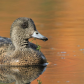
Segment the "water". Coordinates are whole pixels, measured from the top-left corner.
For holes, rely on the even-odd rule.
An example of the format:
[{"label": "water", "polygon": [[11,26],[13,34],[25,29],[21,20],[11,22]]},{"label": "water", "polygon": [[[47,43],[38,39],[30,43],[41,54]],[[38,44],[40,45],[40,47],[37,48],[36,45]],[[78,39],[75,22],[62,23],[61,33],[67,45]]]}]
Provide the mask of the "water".
[{"label": "water", "polygon": [[[17,81],[16,82],[15,84],[29,84],[34,80],[40,76],[38,75],[41,75],[46,69],[46,67],[40,66],[36,66],[22,67],[10,67],[2,66],[4,67],[0,66],[0,82],[1,82],[4,84],[5,83],[9,83]],[[2,83],[0,83],[0,84],[1,84]]]},{"label": "water", "polygon": [[[38,84],[37,81],[37,80],[41,79],[42,83],[43,84],[84,84],[84,45],[84,5],[84,1],[82,0],[76,1],[78,0],[30,0],[32,1],[24,0],[26,1],[20,0],[16,0],[12,1],[10,0],[6,2],[3,0],[4,1],[0,1],[0,36],[6,37],[10,37],[10,27],[12,23],[16,18],[21,17],[29,17],[33,19],[36,25],[38,31],[49,39],[47,42],[44,42],[40,40],[37,40],[37,43],[41,46],[41,50],[44,54],[46,56],[47,60],[49,63],[45,72],[32,82],[31,84]],[[10,84],[14,84],[16,82],[14,82]],[[36,43],[35,40],[34,43]]]}]

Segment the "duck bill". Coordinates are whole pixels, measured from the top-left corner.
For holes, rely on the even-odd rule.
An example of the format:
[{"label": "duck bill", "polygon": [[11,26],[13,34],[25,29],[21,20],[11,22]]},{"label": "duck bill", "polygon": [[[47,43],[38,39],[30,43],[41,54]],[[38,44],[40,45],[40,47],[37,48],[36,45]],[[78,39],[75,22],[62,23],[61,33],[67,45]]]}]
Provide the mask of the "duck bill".
[{"label": "duck bill", "polygon": [[48,39],[48,38],[42,35],[37,31],[35,31],[32,36],[34,38],[41,39],[39,40],[47,41]]}]

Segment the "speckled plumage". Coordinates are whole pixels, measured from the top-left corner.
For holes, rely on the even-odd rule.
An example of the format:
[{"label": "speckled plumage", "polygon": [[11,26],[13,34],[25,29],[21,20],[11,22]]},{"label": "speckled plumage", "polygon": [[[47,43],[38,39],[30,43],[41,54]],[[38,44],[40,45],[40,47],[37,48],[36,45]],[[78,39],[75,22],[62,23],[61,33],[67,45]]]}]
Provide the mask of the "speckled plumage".
[{"label": "speckled plumage", "polygon": [[33,37],[36,38],[44,40],[49,40],[44,36],[43,36],[37,31],[34,23],[32,19],[24,17],[23,17],[16,19],[13,23],[11,27],[10,35],[11,37],[12,38],[0,37],[0,65],[20,66],[33,65],[39,65],[45,63],[46,63],[46,59],[44,55],[43,56],[42,52],[36,49],[37,47],[38,46],[34,44],[29,42],[28,39]]}]

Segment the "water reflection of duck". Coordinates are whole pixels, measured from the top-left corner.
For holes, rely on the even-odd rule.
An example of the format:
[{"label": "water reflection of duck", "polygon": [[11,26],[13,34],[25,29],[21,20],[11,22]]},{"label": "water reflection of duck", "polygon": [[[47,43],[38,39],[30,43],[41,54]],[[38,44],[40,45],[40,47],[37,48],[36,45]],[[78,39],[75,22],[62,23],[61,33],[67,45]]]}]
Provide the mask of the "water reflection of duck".
[{"label": "water reflection of duck", "polygon": [[23,17],[16,19],[13,23],[11,27],[11,29],[10,33],[11,39],[10,38],[0,37],[0,64],[3,65],[13,65],[18,66],[33,65],[37,65],[41,64],[46,63],[46,59],[44,55],[38,50],[37,49],[37,45],[34,44],[28,41],[30,37],[31,39],[32,37],[46,41],[48,40],[45,36],[41,35],[36,29],[35,25],[32,19]]},{"label": "water reflection of duck", "polygon": [[40,75],[45,71],[46,67],[40,66],[31,66],[29,67],[0,67],[0,82],[5,83],[10,83],[15,82],[15,84],[29,84],[34,80],[40,76],[38,75]]}]

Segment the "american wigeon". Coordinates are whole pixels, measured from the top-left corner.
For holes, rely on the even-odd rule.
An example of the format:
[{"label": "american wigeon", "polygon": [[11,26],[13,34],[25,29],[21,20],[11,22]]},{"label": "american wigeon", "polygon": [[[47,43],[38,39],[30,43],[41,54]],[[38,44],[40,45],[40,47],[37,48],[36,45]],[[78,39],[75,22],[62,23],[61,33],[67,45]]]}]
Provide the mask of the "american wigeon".
[{"label": "american wigeon", "polygon": [[39,33],[36,29],[36,27],[32,19],[31,18],[21,17],[17,19],[13,22],[13,23],[11,27],[10,36],[12,38],[0,37],[0,65],[6,65],[15,66],[19,66],[34,65],[38,65],[46,63],[47,61],[45,57],[42,53],[41,51],[37,50],[37,48],[38,46],[28,41],[30,37],[31,39],[32,37],[35,38],[40,39],[46,41],[49,39]]}]

